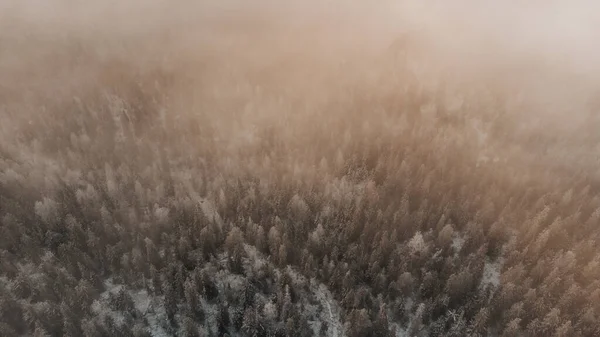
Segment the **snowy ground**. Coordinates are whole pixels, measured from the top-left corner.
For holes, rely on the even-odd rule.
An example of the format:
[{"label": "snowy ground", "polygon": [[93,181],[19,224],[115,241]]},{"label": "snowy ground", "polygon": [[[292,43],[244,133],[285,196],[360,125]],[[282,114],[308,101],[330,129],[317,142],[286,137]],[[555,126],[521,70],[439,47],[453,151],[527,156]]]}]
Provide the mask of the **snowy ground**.
[{"label": "snowy ground", "polygon": [[484,266],[484,270],[480,286],[482,288],[488,285],[490,285],[496,288],[500,285],[500,277],[503,264],[504,260],[503,258],[499,258],[495,261],[487,260]]},{"label": "snowy ground", "polygon": [[[182,331],[175,331],[169,326],[165,309],[163,296],[153,296],[143,289],[125,289],[123,285],[115,283],[114,279],[110,278],[104,282],[105,290],[92,305],[92,310],[100,321],[109,317],[119,326],[144,322],[145,329],[154,337],[163,337],[175,335],[181,335]],[[303,316],[309,324],[314,335],[319,335],[323,324],[327,325],[327,337],[341,337],[345,336],[339,305],[327,287],[323,284],[314,279],[309,280],[289,266],[285,269],[276,269],[277,278],[281,277],[284,272],[290,275],[295,288],[303,290],[302,284],[306,284],[308,293],[303,294],[300,298],[301,303],[296,304],[296,308],[301,308]],[[217,288],[222,291],[227,288],[240,290],[245,281],[244,276],[231,273],[223,267],[227,262],[226,256],[220,256],[219,269],[213,275]],[[200,329],[216,331],[218,312],[219,314],[218,304],[208,302],[199,294],[199,300],[205,313],[205,320]],[[127,291],[133,301],[135,309],[134,314],[114,310],[109,300],[123,290]],[[271,264],[254,247],[246,246],[248,258],[244,263],[257,266],[263,264]],[[258,298],[267,299],[274,294],[258,294]],[[229,308],[230,318],[236,309],[232,304]],[[236,336],[236,332],[231,332],[230,336]]]}]

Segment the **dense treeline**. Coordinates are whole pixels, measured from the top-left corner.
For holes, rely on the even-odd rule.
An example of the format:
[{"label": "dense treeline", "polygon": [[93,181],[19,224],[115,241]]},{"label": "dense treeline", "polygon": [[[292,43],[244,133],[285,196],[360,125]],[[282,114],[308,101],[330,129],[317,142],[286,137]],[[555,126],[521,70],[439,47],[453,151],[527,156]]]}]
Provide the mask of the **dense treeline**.
[{"label": "dense treeline", "polygon": [[[555,141],[555,137],[531,128],[537,139],[510,147],[501,145],[524,135],[515,129],[519,107],[499,104],[511,93],[492,85],[448,83],[427,87],[405,58],[358,55],[340,68],[315,50],[300,61],[276,55],[229,55],[227,61],[211,58],[199,79],[184,77],[172,68],[143,69],[112,59],[96,61],[102,75],[93,85],[77,87],[69,98],[59,97],[30,115],[13,109],[26,106],[21,100],[2,112],[3,134],[0,146],[0,336],[223,336],[337,336],[477,336],[600,336],[600,259],[596,247],[600,205],[594,173],[585,173],[590,162],[580,157],[581,166],[569,167],[556,159],[569,158],[560,146],[536,156],[536,144]],[[574,144],[586,137],[571,137]],[[461,103],[448,102],[458,96]]]}]

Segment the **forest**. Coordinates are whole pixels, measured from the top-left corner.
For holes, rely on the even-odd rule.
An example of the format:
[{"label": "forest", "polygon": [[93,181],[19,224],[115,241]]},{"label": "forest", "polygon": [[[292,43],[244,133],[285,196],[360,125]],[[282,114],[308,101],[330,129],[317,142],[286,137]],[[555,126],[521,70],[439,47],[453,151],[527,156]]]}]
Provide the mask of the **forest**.
[{"label": "forest", "polygon": [[460,25],[458,11],[429,11],[428,21],[416,6],[374,8],[345,1],[334,10],[316,1],[297,2],[189,1],[108,2],[89,7],[74,1],[3,0],[0,9],[0,199],[0,337],[41,336],[130,337],[199,336],[401,336],[540,336],[569,337],[600,336],[600,168],[598,79],[592,57],[569,43],[536,44],[540,36],[517,45],[514,32],[496,33],[493,24],[475,20]]}]

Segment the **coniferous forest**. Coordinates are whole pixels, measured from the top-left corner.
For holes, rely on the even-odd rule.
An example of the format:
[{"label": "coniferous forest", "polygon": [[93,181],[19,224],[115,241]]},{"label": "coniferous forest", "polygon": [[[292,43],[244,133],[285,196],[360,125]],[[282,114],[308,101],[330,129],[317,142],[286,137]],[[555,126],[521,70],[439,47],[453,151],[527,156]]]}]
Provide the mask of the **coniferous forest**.
[{"label": "coniferous forest", "polygon": [[18,2],[5,0],[0,16],[0,336],[162,337],[167,336],[540,336],[567,337],[600,336],[600,183],[597,82],[592,62],[566,62],[570,44],[535,45],[535,39],[517,46],[514,33],[492,34],[491,23],[475,30],[456,22],[455,11],[418,21],[418,8],[341,4],[336,9],[312,2],[173,1],[117,2],[93,5],[63,0]]}]

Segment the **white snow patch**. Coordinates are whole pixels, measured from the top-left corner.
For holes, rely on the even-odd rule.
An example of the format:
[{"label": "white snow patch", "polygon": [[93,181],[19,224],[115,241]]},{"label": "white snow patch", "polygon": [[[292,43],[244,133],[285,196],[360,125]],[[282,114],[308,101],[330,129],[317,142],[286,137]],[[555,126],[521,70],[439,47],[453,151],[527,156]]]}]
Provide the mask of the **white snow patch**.
[{"label": "white snow patch", "polygon": [[200,302],[205,313],[205,318],[204,325],[207,329],[211,330],[216,331],[216,327],[218,326],[218,322],[219,308],[217,304],[212,304],[208,302],[204,298],[200,298]]},{"label": "white snow patch", "polygon": [[[278,279],[284,272],[291,276],[292,284],[298,288],[303,288],[303,284],[308,284],[310,293],[312,294],[318,303],[316,305],[308,302],[304,302],[304,310],[309,318],[308,324],[313,332],[313,335],[318,336],[323,323],[326,322],[328,327],[327,332],[327,337],[341,337],[345,336],[342,321],[340,315],[339,305],[327,287],[322,283],[313,278],[309,280],[306,277],[295,270],[291,266],[287,266],[285,270],[279,269],[274,269]],[[245,250],[253,263],[258,264],[269,263],[253,246],[245,245]],[[316,314],[320,306],[322,309],[320,314]]]},{"label": "white snow patch", "polygon": [[164,301],[162,296],[152,296],[145,290],[140,290],[136,291],[128,291],[133,300],[135,308],[147,319],[150,333],[153,337],[166,337],[170,335],[164,330],[163,326],[167,319],[165,309],[163,305]]},{"label": "white snow patch", "polygon": [[395,337],[409,337],[408,332],[408,330],[401,327],[401,325],[397,323],[390,323],[389,326],[390,330],[394,328],[395,328],[396,333]]},{"label": "white snow patch", "polygon": [[219,214],[218,213],[216,207],[212,202],[207,199],[201,199],[200,202],[200,207],[203,213],[210,221],[214,221],[217,225],[221,226],[223,225],[223,221]]},{"label": "white snow patch", "polygon": [[500,258],[495,261],[486,260],[484,267],[484,270],[480,286],[482,288],[489,284],[495,288],[500,285],[500,279],[501,271],[504,260],[503,258]]},{"label": "white snow patch", "polygon": [[[152,296],[145,290],[135,290],[125,289],[131,297],[134,303],[135,308],[147,319],[150,334],[154,337],[169,337],[170,335],[163,327],[167,321],[166,312],[163,305],[163,296]],[[118,293],[125,286],[112,283],[114,281],[109,278],[104,283],[106,290],[100,295],[100,299],[96,300],[92,303],[92,311],[99,317],[110,316],[119,327],[125,324],[125,316],[120,312],[112,310],[109,306],[109,295]]]},{"label": "white snow patch", "polygon": [[[145,317],[148,321],[149,329],[150,334],[154,337],[167,337],[171,335],[162,327],[167,321],[166,312],[163,305],[163,301],[162,297],[155,297],[150,300],[149,310],[145,313]],[[136,301],[136,309],[139,305]]]},{"label": "white snow patch", "polygon": [[324,284],[318,282],[314,279],[311,279],[311,287],[317,299],[321,304],[324,309],[322,313],[323,321],[328,322],[328,335],[331,337],[340,337],[345,336],[337,303],[330,292]]},{"label": "white snow patch", "polygon": [[[395,328],[396,333],[395,337],[410,337],[408,332],[408,328],[412,325],[414,314],[410,314],[408,322],[404,328],[401,324],[396,322],[390,321],[388,325],[389,329],[392,330]],[[411,297],[407,297],[404,302],[404,308],[405,312],[409,313],[412,309],[414,304],[414,299]],[[392,317],[392,313],[388,312],[388,317]]]},{"label": "white snow patch", "polygon": [[455,253],[459,253],[462,248],[465,242],[465,240],[464,238],[459,236],[455,236],[452,241],[451,247],[455,250]]},{"label": "white snow patch", "polygon": [[94,301],[91,306],[92,312],[93,312],[100,317],[109,316],[112,318],[117,326],[121,326],[125,324],[125,317],[122,313],[115,311],[110,308],[108,304],[110,295],[118,293],[124,286],[113,284],[111,279],[109,279],[104,282],[104,284],[107,290],[100,295],[100,299]]}]

